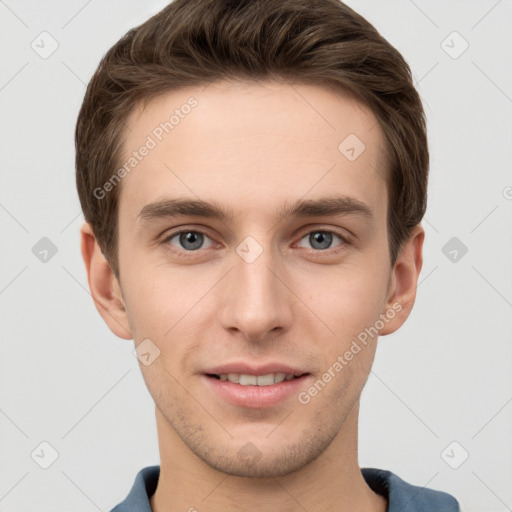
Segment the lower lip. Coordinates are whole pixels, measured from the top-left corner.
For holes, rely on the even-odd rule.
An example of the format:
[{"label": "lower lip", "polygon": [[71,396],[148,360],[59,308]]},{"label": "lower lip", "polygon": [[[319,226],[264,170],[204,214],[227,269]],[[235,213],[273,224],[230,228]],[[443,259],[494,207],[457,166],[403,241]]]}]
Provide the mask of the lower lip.
[{"label": "lower lip", "polygon": [[235,405],[244,407],[255,408],[261,408],[274,406],[291,395],[297,395],[304,386],[305,381],[312,375],[308,374],[290,380],[266,386],[249,385],[245,386],[227,381],[223,381],[214,377],[210,377],[206,375],[202,375],[208,385],[217,393],[222,397]]}]

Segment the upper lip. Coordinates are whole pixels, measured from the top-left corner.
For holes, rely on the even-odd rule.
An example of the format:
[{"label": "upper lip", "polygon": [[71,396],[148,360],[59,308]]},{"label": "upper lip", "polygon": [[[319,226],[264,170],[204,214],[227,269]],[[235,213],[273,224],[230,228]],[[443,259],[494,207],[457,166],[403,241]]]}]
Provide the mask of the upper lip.
[{"label": "upper lip", "polygon": [[259,376],[274,373],[292,374],[298,376],[308,373],[300,368],[277,362],[270,362],[262,364],[241,362],[232,362],[213,367],[204,372],[206,374],[213,374],[217,375],[233,373],[236,374],[246,374]]}]

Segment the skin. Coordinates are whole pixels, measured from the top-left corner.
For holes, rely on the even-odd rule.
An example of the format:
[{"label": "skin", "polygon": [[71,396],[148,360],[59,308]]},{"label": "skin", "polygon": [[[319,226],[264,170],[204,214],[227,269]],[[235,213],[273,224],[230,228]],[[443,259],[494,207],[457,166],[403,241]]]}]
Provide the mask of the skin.
[{"label": "skin", "polygon": [[[418,224],[391,267],[388,245],[386,167],[383,135],[371,111],[351,98],[317,86],[262,83],[219,82],[206,87],[191,87],[167,93],[131,113],[125,147],[127,155],[144,143],[148,134],[193,95],[199,104],[123,179],[118,211],[120,280],[116,279],[102,253],[90,226],[86,222],[81,229],[82,252],[95,305],[111,330],[121,338],[134,339],[136,346],[148,337],[161,352],[151,365],[138,364],[154,401],[161,462],[159,485],[150,501],[154,512],[196,509],[211,512],[276,510],[281,511],[386,511],[387,500],[369,489],[358,466],[358,417],[360,396],[375,357],[377,335],[306,405],[299,403],[295,393],[271,408],[251,409],[230,404],[207,387],[200,372],[227,361],[282,361],[312,374],[301,388],[306,391],[349,348],[358,335],[398,303],[402,308],[378,332],[382,337],[400,328],[412,309],[422,261],[423,229]],[[214,202],[233,211],[234,219],[228,222],[196,216],[142,220],[138,214],[149,203],[178,196]],[[371,209],[372,218],[357,213],[284,219],[279,217],[277,208],[297,199],[318,199],[336,192],[359,200]],[[337,147],[352,132],[367,146],[357,159],[350,162]],[[235,250],[248,235],[256,239],[264,252],[249,264]],[[194,250],[177,236],[168,238],[177,229],[205,231],[202,248]],[[257,454],[250,463],[237,452],[252,442]],[[317,230],[333,232],[331,245],[314,241]]]}]

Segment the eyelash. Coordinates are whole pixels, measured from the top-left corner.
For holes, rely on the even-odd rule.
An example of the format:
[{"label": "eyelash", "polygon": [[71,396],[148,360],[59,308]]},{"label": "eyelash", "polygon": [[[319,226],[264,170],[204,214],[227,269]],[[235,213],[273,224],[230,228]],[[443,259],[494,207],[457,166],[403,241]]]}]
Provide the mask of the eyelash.
[{"label": "eyelash", "polygon": [[[324,254],[336,254],[342,251],[351,243],[348,236],[339,232],[340,231],[329,229],[321,229],[316,228],[306,232],[299,238],[299,241],[310,234],[319,232],[323,233],[334,234],[340,238],[341,242],[338,246],[322,250],[318,249],[307,249],[309,253],[310,251],[319,255]],[[213,240],[205,231],[196,228],[192,229],[183,229],[172,232],[162,240],[162,243],[166,249],[172,251],[170,252],[178,253],[187,257],[195,257],[202,249],[191,250],[179,249],[169,244],[170,240],[179,234],[192,232],[195,233],[199,233]]]}]

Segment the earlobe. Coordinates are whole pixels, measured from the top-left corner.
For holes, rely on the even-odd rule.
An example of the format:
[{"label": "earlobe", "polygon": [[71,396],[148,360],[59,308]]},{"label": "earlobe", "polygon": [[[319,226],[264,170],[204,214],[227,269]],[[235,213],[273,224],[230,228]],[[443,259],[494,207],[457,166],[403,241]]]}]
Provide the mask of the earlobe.
[{"label": "earlobe", "polygon": [[411,311],[415,301],[419,275],[423,264],[422,250],[425,233],[421,226],[417,225],[412,231],[409,238],[400,251],[392,271],[387,301],[384,313],[388,319],[384,327],[380,332],[380,335],[390,334],[398,329],[407,319]]},{"label": "earlobe", "polygon": [[93,300],[98,311],[113,333],[121,338],[129,340],[133,338],[127,315],[126,308],[119,284],[110,266],[104,256],[95,237],[92,229],[89,223],[85,222],[82,226],[80,231],[81,243],[81,251],[87,273],[89,286]]}]

